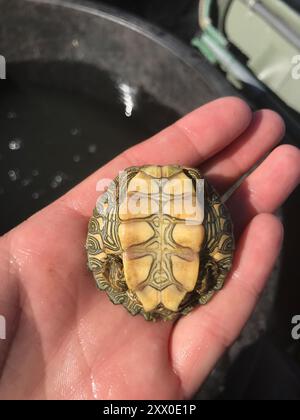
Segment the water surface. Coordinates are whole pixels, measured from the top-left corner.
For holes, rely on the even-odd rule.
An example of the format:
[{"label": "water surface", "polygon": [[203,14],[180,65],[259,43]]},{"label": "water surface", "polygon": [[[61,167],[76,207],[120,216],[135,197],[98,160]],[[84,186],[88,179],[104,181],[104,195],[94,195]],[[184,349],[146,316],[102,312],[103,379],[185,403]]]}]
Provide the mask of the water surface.
[{"label": "water surface", "polygon": [[159,103],[137,86],[129,86],[125,80],[116,80],[109,75],[87,65],[71,63],[48,63],[44,64],[31,62],[10,64],[7,69],[8,79],[0,83],[0,203],[1,209],[0,234],[4,233],[64,193],[126,148],[152,135],[177,119],[177,114]]}]

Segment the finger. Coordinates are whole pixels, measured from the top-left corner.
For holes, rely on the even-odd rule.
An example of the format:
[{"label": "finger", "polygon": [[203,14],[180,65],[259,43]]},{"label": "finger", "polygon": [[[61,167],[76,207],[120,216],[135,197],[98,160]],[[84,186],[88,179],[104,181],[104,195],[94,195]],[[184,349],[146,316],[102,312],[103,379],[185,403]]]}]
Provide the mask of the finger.
[{"label": "finger", "polygon": [[156,135],[149,140],[130,149],[126,154],[130,160],[139,164],[146,164],[150,162],[157,164],[184,164],[187,166],[197,166],[225,148],[241,135],[251,123],[253,115],[247,104],[243,101],[237,98],[224,98],[212,102],[200,108],[181,119],[171,126]]},{"label": "finger", "polygon": [[149,164],[180,164],[188,166],[197,166],[206,159],[217,153],[241,135],[249,125],[252,119],[252,112],[245,102],[236,98],[225,98],[217,100],[198,109],[152,138],[130,149],[99,170],[70,192],[63,199],[65,204],[85,216],[90,215],[99,194],[96,190],[96,183],[102,179],[114,179],[119,172],[129,166]]},{"label": "finger", "polygon": [[19,305],[19,297],[20,299],[16,276],[13,275],[12,262],[12,256],[8,254],[9,244],[7,236],[1,238],[0,245],[0,324],[0,377],[2,374],[5,362],[10,349],[11,343],[13,339],[16,326],[17,325],[20,312]]},{"label": "finger", "polygon": [[272,213],[281,206],[295,188],[299,185],[300,179],[300,152],[298,148],[288,145],[283,145],[274,150],[268,157],[243,183],[230,199],[228,204],[235,224],[236,235],[239,235],[248,222],[256,215],[260,213]]},{"label": "finger", "polygon": [[239,139],[231,144],[223,151],[205,163],[201,170],[217,189],[222,193],[226,192],[238,179],[246,173],[271,150],[282,140],[285,132],[285,125],[283,119],[275,112],[267,110],[263,110],[255,113],[252,123],[247,130],[243,133]]},{"label": "finger", "polygon": [[189,398],[209,374],[220,357],[239,335],[241,330],[250,316],[280,251],[283,237],[283,229],[279,220],[271,215],[266,214],[258,216],[251,222],[240,241],[236,253],[232,271],[223,290],[217,294],[209,304],[193,311],[190,315],[180,319],[175,328],[171,340],[171,355],[175,371],[181,380],[184,395]]}]

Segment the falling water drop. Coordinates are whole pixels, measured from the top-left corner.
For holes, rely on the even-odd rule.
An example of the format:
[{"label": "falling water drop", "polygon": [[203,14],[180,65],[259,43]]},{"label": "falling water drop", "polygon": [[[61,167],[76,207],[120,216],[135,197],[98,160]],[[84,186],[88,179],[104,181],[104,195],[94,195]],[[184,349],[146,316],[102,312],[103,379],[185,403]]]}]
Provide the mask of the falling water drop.
[{"label": "falling water drop", "polygon": [[54,177],[56,178],[54,178],[57,183],[60,184],[62,183],[63,179],[62,175],[59,174]]},{"label": "falling water drop", "polygon": [[38,192],[34,192],[32,195],[32,197],[35,201],[36,200],[40,198],[40,194]]},{"label": "falling water drop", "polygon": [[19,170],[17,169],[10,169],[8,172],[9,179],[13,182],[17,181],[19,179],[20,175]]},{"label": "falling water drop", "polygon": [[88,151],[90,154],[94,154],[97,150],[97,145],[95,144],[90,144],[88,147]]},{"label": "falling water drop", "polygon": [[66,174],[62,172],[57,172],[59,173],[55,174],[50,183],[51,188],[55,189],[61,186],[66,179],[67,179],[67,175]]},{"label": "falling water drop", "polygon": [[79,46],[79,41],[77,39],[73,39],[72,41],[72,45],[74,48],[78,48]]},{"label": "falling water drop", "polygon": [[17,113],[13,111],[9,111],[7,114],[7,119],[13,119],[17,118]]},{"label": "falling water drop", "polygon": [[56,189],[59,185],[57,183],[57,181],[56,183],[53,179],[50,183],[51,188]]},{"label": "falling water drop", "polygon": [[75,163],[79,163],[81,160],[81,156],[79,155],[75,155],[73,156],[73,160]]},{"label": "falling water drop", "polygon": [[18,138],[14,138],[10,140],[9,141],[8,146],[10,150],[15,151],[20,150],[22,146],[23,142],[22,139]]},{"label": "falling water drop", "polygon": [[25,187],[29,186],[33,181],[32,178],[25,178],[21,181],[21,185]]},{"label": "falling water drop", "polygon": [[121,99],[124,104],[125,108],[125,116],[127,117],[131,117],[133,113],[134,107],[135,109],[136,103],[137,89],[132,87],[125,83],[119,83],[119,88],[121,96]]},{"label": "falling water drop", "polygon": [[75,127],[70,130],[70,134],[73,136],[77,136],[81,134],[81,130],[78,128]]}]

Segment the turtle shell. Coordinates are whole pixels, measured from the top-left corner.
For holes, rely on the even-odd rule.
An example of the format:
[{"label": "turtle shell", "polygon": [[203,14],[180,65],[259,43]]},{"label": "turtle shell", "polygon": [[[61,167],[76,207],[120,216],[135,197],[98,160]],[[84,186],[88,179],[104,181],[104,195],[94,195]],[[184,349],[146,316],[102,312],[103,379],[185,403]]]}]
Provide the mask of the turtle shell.
[{"label": "turtle shell", "polygon": [[93,272],[98,287],[107,292],[113,303],[124,305],[133,316],[140,313],[148,320],[165,319],[173,319],[182,314],[187,314],[197,305],[206,303],[216,291],[222,287],[232,263],[234,245],[232,225],[228,211],[215,191],[197,170],[175,166],[146,166],[130,168],[121,173],[98,202],[90,223],[87,241],[88,265]]}]

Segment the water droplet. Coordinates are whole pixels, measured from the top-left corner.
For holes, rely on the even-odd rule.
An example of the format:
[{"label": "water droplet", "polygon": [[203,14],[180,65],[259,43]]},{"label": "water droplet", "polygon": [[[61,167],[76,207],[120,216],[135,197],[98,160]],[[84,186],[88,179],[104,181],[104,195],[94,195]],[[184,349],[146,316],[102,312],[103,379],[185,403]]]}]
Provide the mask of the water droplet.
[{"label": "water droplet", "polygon": [[74,155],[73,157],[73,161],[76,163],[80,162],[81,160],[81,156],[79,155]]},{"label": "water droplet", "polygon": [[13,151],[16,151],[21,149],[23,141],[21,140],[23,139],[17,138],[13,138],[15,139],[11,139],[8,144],[9,149]]},{"label": "water droplet", "polygon": [[92,390],[93,396],[96,401],[99,400],[99,390],[97,384],[98,383],[94,380],[94,376],[92,375],[91,374],[91,378]]},{"label": "water droplet", "polygon": [[78,48],[79,46],[79,41],[77,39],[73,39],[72,41],[72,45],[74,48]]},{"label": "water droplet", "polygon": [[7,118],[9,119],[13,119],[17,118],[17,113],[13,111],[9,111],[7,114]]},{"label": "water droplet", "polygon": [[17,181],[19,179],[20,175],[19,170],[17,169],[12,169],[8,171],[8,175],[10,180],[13,182]]},{"label": "water droplet", "polygon": [[3,195],[5,191],[3,187],[0,187],[0,195]]},{"label": "water droplet", "polygon": [[118,87],[119,87],[122,102],[124,103],[125,109],[125,116],[127,117],[131,117],[136,104],[137,89],[132,87],[125,83],[119,83]]},{"label": "water droplet", "polygon": [[56,189],[59,185],[57,183],[57,181],[56,183],[53,179],[50,183],[51,188]]},{"label": "water droplet", "polygon": [[94,154],[97,150],[97,146],[96,144],[93,144],[89,145],[88,149],[89,153]]},{"label": "water droplet", "polygon": [[38,192],[34,192],[32,195],[32,197],[35,201],[36,200],[40,198],[40,194]]},{"label": "water droplet", "polygon": [[33,181],[32,178],[26,178],[21,181],[21,185],[25,187],[29,186]]},{"label": "water droplet", "polygon": [[70,133],[72,136],[76,136],[80,135],[81,131],[80,129],[75,127],[76,128],[72,128],[70,131]]},{"label": "water droplet", "polygon": [[62,175],[56,175],[54,179],[55,179],[55,180],[58,184],[62,183],[63,179]]},{"label": "water droplet", "polygon": [[33,171],[32,169],[32,176],[36,177],[39,176],[39,170],[38,169],[34,169]]},{"label": "water droplet", "polygon": [[65,180],[67,179],[67,175],[62,172],[58,172],[52,179],[50,183],[51,188],[55,189],[62,185]]}]

